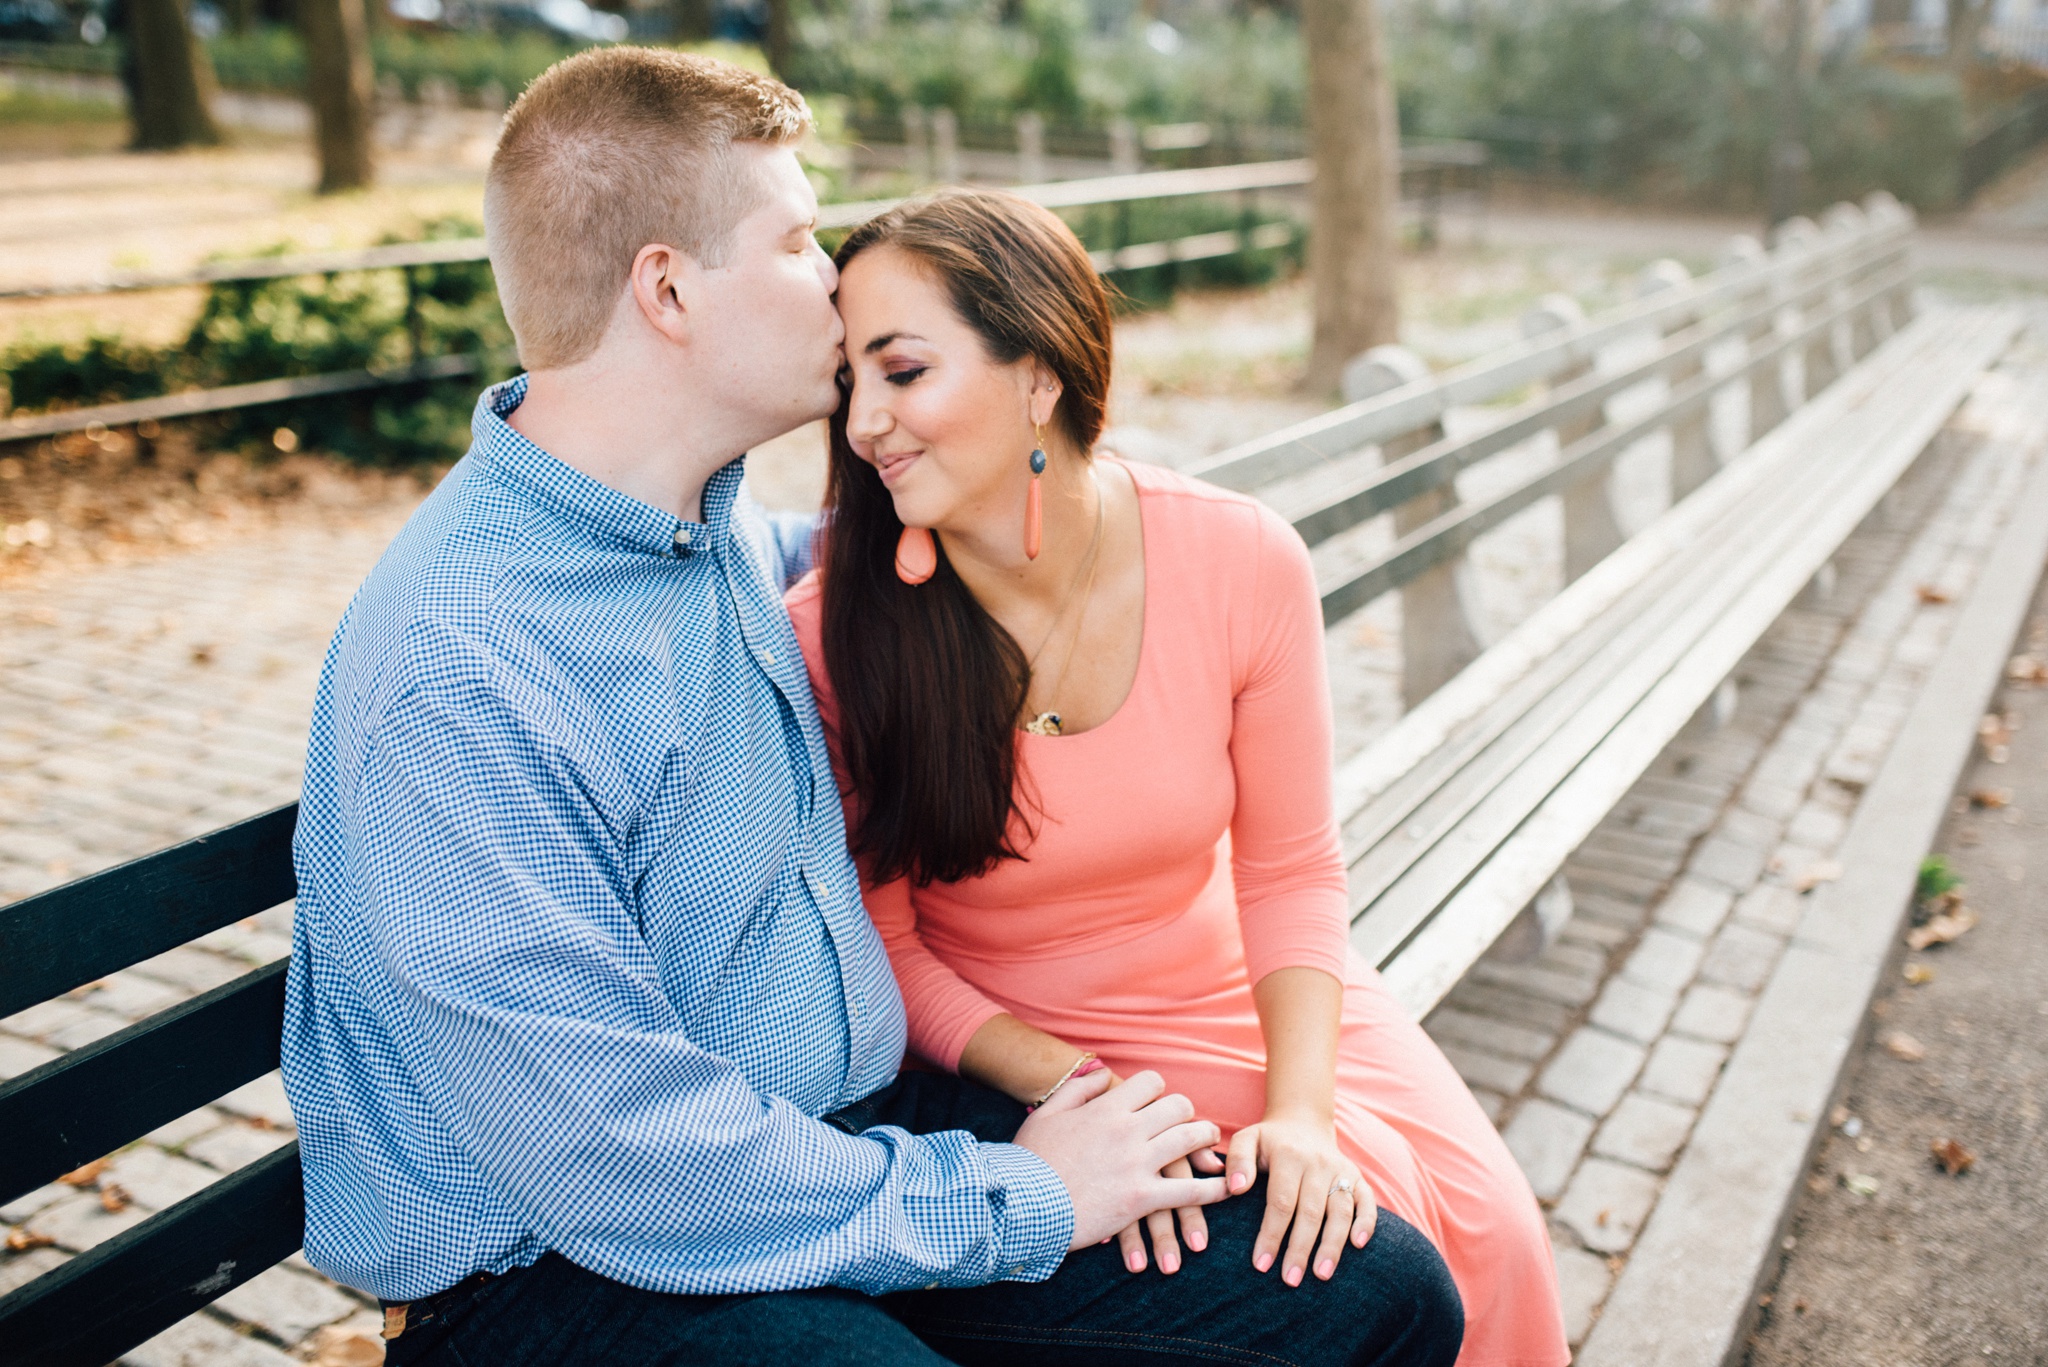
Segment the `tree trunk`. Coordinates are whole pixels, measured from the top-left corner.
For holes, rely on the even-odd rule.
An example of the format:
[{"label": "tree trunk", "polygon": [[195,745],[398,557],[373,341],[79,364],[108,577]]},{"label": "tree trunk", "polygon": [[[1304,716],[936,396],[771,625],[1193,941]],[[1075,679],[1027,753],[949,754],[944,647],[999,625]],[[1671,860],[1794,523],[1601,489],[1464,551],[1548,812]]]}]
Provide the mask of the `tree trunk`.
[{"label": "tree trunk", "polygon": [[134,148],[148,150],[219,144],[223,137],[209,109],[215,86],[210,60],[190,27],[186,5],[180,0],[130,0],[127,8],[129,77]]},{"label": "tree trunk", "polygon": [[1804,73],[1807,21],[1807,0],[1784,0],[1780,14],[1784,25],[1776,91],[1776,122],[1768,172],[1767,197],[1768,228],[1799,214],[1805,194],[1806,177],[1810,156],[1804,140]]},{"label": "tree trunk", "polygon": [[794,0],[767,0],[767,21],[763,39],[765,55],[772,70],[779,76],[786,76],[795,36]]},{"label": "tree trunk", "polygon": [[1303,0],[1303,28],[1308,57],[1310,145],[1315,171],[1309,262],[1314,305],[1313,345],[1303,388],[1314,394],[1334,390],[1345,362],[1374,346],[1398,340],[1397,280],[1399,143],[1394,100],[1377,0]]},{"label": "tree trunk", "polygon": [[320,163],[320,194],[367,187],[373,180],[372,134],[374,73],[370,54],[364,0],[298,0],[299,19],[307,54],[307,98],[313,112]]},{"label": "tree trunk", "polygon": [[1975,64],[1982,31],[1990,16],[1991,0],[1946,0],[1946,34],[1949,62],[1960,71]]}]

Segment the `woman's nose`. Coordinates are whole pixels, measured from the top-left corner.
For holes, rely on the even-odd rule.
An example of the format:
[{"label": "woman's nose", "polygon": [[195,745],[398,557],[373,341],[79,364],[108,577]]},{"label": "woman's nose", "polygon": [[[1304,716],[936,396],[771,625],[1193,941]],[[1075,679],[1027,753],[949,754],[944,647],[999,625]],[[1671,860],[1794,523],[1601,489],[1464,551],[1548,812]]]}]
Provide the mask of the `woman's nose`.
[{"label": "woman's nose", "polygon": [[875,387],[855,376],[852,383],[846,429],[849,441],[864,446],[885,435],[893,424],[885,402],[880,402],[874,391]]}]

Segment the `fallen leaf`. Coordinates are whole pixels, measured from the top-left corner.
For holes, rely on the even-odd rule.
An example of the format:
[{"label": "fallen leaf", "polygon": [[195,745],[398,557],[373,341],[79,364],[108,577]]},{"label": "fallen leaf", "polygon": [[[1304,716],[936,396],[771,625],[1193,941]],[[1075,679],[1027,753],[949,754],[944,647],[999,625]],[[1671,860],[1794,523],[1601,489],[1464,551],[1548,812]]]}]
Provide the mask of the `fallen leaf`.
[{"label": "fallen leaf", "polygon": [[108,1159],[102,1158],[88,1163],[61,1176],[57,1180],[62,1184],[82,1188],[94,1185],[108,1164]]},{"label": "fallen leaf", "polygon": [[1838,881],[1845,871],[1839,862],[1831,859],[1823,859],[1810,865],[1794,880],[1793,888],[1801,894],[1807,893],[1823,883]]},{"label": "fallen leaf", "polygon": [[1917,1062],[1924,1058],[1926,1053],[1925,1046],[1912,1036],[1902,1031],[1892,1030],[1883,1035],[1880,1040],[1881,1045],[1893,1056],[1904,1061]]},{"label": "fallen leaf", "polygon": [[1850,1119],[1852,1114],[1847,1107],[1838,1105],[1829,1113],[1829,1125],[1839,1128]]},{"label": "fallen leaf", "polygon": [[1930,966],[1915,962],[1904,965],[1902,972],[1905,981],[1913,986],[1923,985],[1934,980],[1936,976],[1935,970]]},{"label": "fallen leaf", "polygon": [[1935,915],[1925,923],[1912,929],[1905,938],[1908,947],[1915,950],[1923,950],[1934,944],[1953,942],[1978,924],[1979,918],[1974,910],[1965,905],[1958,905],[1954,910]]},{"label": "fallen leaf", "polygon": [[1865,1174],[1845,1173],[1842,1178],[1842,1184],[1852,1194],[1862,1197],[1874,1196],[1879,1191],[1879,1182],[1875,1177]]},{"label": "fallen leaf", "polygon": [[1611,1212],[1609,1209],[1601,1209],[1596,1216],[1596,1223],[1598,1226],[1605,1227],[1609,1220]]},{"label": "fallen leaf", "polygon": [[1933,1141],[1930,1147],[1933,1156],[1950,1176],[1960,1175],[1974,1165],[1977,1157],[1962,1144],[1953,1138],[1943,1138]]},{"label": "fallen leaf", "polygon": [[2023,654],[2015,657],[2009,662],[2006,673],[2008,680],[2018,683],[2033,684],[2048,683],[2048,659]]},{"label": "fallen leaf", "polygon": [[1996,714],[1986,714],[1980,723],[1978,735],[1987,760],[1995,764],[2002,764],[2009,758],[2010,750],[2011,728],[2006,719]]},{"label": "fallen leaf", "polygon": [[1987,788],[1972,789],[1968,795],[1970,806],[1981,809],[1996,809],[2008,807],[2012,799],[2012,792],[2008,788]]},{"label": "fallen leaf", "polygon": [[1810,1307],[1809,1303],[1805,1297],[1797,1297],[1794,1302],[1794,1311],[1798,1314],[1804,1314]]},{"label": "fallen leaf", "polygon": [[1921,584],[1916,587],[1916,595],[1922,604],[1944,604],[1952,601],[1952,595],[1940,587],[1929,584]]},{"label": "fallen leaf", "polygon": [[319,1331],[314,1340],[313,1367],[378,1367],[384,1361],[385,1349],[381,1340],[369,1332],[331,1324]]},{"label": "fallen leaf", "polygon": [[107,1213],[119,1213],[128,1208],[132,1200],[130,1194],[119,1183],[107,1182],[100,1185],[100,1204]]},{"label": "fallen leaf", "polygon": [[190,659],[193,664],[203,666],[213,664],[215,657],[215,649],[211,644],[203,643],[193,647],[190,652]]},{"label": "fallen leaf", "polygon": [[54,1245],[56,1240],[50,1235],[32,1232],[25,1227],[10,1229],[5,1240],[5,1248],[11,1252],[19,1253]]}]

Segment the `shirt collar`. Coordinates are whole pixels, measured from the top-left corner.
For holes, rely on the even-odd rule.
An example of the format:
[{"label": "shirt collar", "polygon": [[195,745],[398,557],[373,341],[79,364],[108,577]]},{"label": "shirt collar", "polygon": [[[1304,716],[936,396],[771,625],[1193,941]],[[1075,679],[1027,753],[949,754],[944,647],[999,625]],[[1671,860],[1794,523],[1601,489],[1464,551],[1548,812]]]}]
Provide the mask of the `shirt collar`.
[{"label": "shirt collar", "polygon": [[693,546],[722,538],[728,532],[744,470],[744,455],[712,474],[701,495],[704,523],[691,523],[643,503],[588,476],[534,444],[505,420],[526,398],[528,376],[521,374],[483,391],[473,412],[471,456],[495,476],[597,540],[646,553],[670,556],[688,553]]}]

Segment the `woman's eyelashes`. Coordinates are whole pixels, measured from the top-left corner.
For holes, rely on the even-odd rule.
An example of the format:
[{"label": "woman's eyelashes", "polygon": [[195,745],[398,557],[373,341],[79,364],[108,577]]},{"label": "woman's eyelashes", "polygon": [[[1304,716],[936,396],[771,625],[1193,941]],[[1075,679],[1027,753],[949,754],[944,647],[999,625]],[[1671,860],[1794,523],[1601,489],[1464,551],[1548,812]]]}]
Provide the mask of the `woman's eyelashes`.
[{"label": "woman's eyelashes", "polygon": [[899,387],[906,387],[927,371],[928,367],[918,365],[890,371],[885,376],[886,382]]}]

